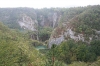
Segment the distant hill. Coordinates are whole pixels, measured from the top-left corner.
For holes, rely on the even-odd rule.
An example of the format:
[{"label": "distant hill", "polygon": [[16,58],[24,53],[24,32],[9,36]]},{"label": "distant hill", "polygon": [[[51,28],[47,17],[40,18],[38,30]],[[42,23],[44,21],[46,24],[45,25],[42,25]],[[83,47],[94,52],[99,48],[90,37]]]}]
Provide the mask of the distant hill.
[{"label": "distant hill", "polygon": [[[92,40],[100,39],[100,18],[99,20],[100,16],[100,6],[98,5],[94,6],[80,7],[83,9],[77,8],[73,8],[72,7],[73,11],[72,13],[71,10],[69,11],[70,15],[74,15],[73,14],[75,15],[70,19],[67,21],[62,21],[60,25],[57,27],[55,29],[51,35],[49,42],[49,46],[50,48],[52,44],[60,44],[62,41],[72,39],[76,41],[76,42],[80,41],[85,42],[89,44]],[[66,16],[68,16],[68,12],[67,14],[63,14]],[[65,20],[68,18],[66,17],[67,18],[63,20]],[[66,10],[65,13],[67,12]],[[75,11],[76,9],[77,11]],[[75,13],[77,12],[77,14]]]},{"label": "distant hill", "polygon": [[[78,15],[83,12],[86,8],[87,7],[82,8],[84,7],[78,7],[76,8],[48,8],[50,9],[46,8],[40,9],[26,8],[0,8],[0,21],[2,22],[9,27],[15,29],[19,29],[24,28],[25,30],[25,28],[29,30],[31,29],[31,27],[35,29],[36,29],[37,23],[39,27],[43,27],[47,26],[55,28],[56,27],[62,22],[64,22],[68,21],[77,15]],[[31,25],[29,26],[32,26],[28,28],[27,26]],[[34,26],[36,27],[33,27]]]},{"label": "distant hill", "polygon": [[[0,22],[1,20],[4,24],[13,29],[17,29],[22,30],[24,29],[29,30],[34,32],[38,31],[38,33],[35,35],[39,34],[40,41],[41,39],[42,41],[43,36],[48,37],[47,39],[48,39],[51,33],[52,32],[52,34],[50,38],[52,39],[50,44],[55,43],[57,42],[58,44],[64,40],[66,39],[64,38],[68,39],[68,37],[69,37],[75,40],[76,41],[80,40],[83,41],[88,42],[89,44],[90,40],[97,38],[98,39],[99,39],[99,35],[96,36],[96,34],[100,34],[100,18],[99,20],[100,16],[100,5],[96,5],[92,6],[81,7],[65,8],[45,8],[41,9],[25,8],[0,8]],[[48,29],[44,30],[44,28],[45,28],[48,27],[56,30],[53,30],[53,32],[50,30],[48,34]],[[53,38],[60,38],[55,42],[52,42]],[[47,40],[45,39],[47,38],[43,39],[43,41]],[[62,40],[60,42],[58,40]],[[64,36],[66,37],[63,37]]]},{"label": "distant hill", "polygon": [[[27,8],[0,8],[0,50],[0,66],[23,66],[28,66],[26,65],[35,66],[44,66],[46,62],[46,65],[50,64],[46,61],[48,61],[52,62],[50,61],[54,59],[61,61],[61,62],[71,60],[69,59],[76,61],[89,61],[88,59],[95,61],[97,56],[100,56],[99,50],[100,38],[100,5],[95,5],[93,6],[80,7],[66,8],[48,8],[39,9]],[[43,42],[45,42],[50,49],[47,51],[50,51],[51,54],[48,54],[52,57],[52,52],[57,52],[55,56],[56,58],[51,58],[51,60],[50,59],[48,55],[46,58],[45,56],[44,58],[45,54],[42,54],[31,46],[34,45],[41,45],[42,43]],[[99,65],[99,59],[97,62],[93,62],[93,64],[94,66],[95,64]],[[82,63],[80,62],[78,63],[83,65],[86,63]],[[74,64],[76,65],[77,62],[71,64],[75,65]],[[22,31],[22,33],[21,34],[18,30]],[[93,51],[96,54],[92,54]],[[25,34],[23,30],[27,31],[25,32]],[[52,46],[53,44],[57,44],[53,46]],[[60,62],[55,62],[58,64]],[[75,54],[75,55],[73,54],[74,52]],[[41,42],[38,41],[43,41]],[[55,46],[58,45],[60,46]],[[87,55],[82,55],[85,54]],[[48,56],[48,60],[47,59],[47,58]],[[90,64],[92,65],[91,63],[88,64]],[[91,48],[92,46],[92,50]]]}]

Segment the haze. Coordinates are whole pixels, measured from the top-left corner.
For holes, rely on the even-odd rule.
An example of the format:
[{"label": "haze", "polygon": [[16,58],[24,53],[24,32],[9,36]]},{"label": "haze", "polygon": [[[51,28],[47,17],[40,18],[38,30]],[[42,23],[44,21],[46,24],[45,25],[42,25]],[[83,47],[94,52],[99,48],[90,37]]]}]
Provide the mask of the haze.
[{"label": "haze", "polygon": [[19,7],[24,7],[37,8],[44,8],[47,7],[45,8],[58,7],[72,7],[81,6],[94,5],[99,5],[100,4],[100,0],[0,0],[0,8],[5,8],[10,7],[8,8]]}]

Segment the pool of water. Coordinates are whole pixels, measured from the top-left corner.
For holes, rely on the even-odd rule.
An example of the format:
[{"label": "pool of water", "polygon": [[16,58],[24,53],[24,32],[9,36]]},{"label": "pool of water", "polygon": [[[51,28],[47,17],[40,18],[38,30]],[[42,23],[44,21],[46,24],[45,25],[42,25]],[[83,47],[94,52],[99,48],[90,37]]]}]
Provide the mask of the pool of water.
[{"label": "pool of water", "polygon": [[38,46],[34,47],[38,50],[41,49],[46,49],[46,47],[44,46]]}]

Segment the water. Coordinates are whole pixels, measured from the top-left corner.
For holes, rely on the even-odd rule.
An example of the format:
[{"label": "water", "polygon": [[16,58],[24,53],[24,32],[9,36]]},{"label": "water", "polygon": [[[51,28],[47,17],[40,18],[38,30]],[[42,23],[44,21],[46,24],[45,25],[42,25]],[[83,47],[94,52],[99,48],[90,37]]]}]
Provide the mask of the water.
[{"label": "water", "polygon": [[46,49],[46,47],[44,46],[38,46],[34,47],[38,50],[41,49]]}]

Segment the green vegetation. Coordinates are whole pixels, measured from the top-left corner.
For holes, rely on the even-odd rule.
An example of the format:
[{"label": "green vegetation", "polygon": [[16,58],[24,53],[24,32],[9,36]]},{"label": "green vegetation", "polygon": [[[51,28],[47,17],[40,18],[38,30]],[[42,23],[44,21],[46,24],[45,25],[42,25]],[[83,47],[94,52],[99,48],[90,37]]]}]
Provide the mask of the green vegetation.
[{"label": "green vegetation", "polygon": [[[96,5],[94,6],[81,7],[69,8],[54,8],[46,9],[48,8],[41,9],[23,8],[10,8],[6,9],[2,8],[0,10],[0,21],[1,21],[6,25],[9,27],[4,26],[1,22],[0,25],[0,66],[100,66],[100,34],[97,35],[95,31],[100,31],[100,5]],[[67,24],[67,22],[69,23],[68,26],[68,28],[72,28],[72,30],[76,32],[78,34],[83,34],[83,36],[87,42],[77,41],[75,41],[69,38],[64,41],[59,45],[57,45],[53,44],[51,48],[52,49],[45,48],[47,49],[42,49],[36,50],[36,48],[34,47],[43,46],[47,47],[48,43],[51,33],[53,36],[52,32],[54,28],[53,27],[53,22],[52,18],[55,12],[56,14],[57,12],[57,19],[56,29],[54,32],[54,37],[59,37],[67,28],[64,28],[68,25],[63,26],[63,24]],[[33,20],[37,20],[38,22],[38,26],[35,26],[37,30],[37,31],[22,30],[18,24],[17,20],[20,20],[22,14],[25,14],[32,18]],[[91,37],[93,38],[91,42],[88,42]],[[44,26],[43,23],[43,18],[44,20]],[[15,30],[18,29],[20,30]],[[10,29],[11,28],[13,29]]]},{"label": "green vegetation", "polygon": [[[64,61],[63,62],[70,65],[69,66],[73,65],[71,66],[73,66],[77,64],[78,65],[77,63],[78,63],[82,65],[82,66],[85,65],[87,66],[89,62],[90,64],[92,62],[96,61],[97,57],[100,56],[99,54],[100,52],[99,53],[100,42],[99,44],[100,40],[94,41],[92,41],[90,45],[86,45],[88,44],[81,42],[77,42],[79,43],[72,41],[74,40],[69,40],[64,42],[63,42],[58,46],[54,45],[56,44],[52,45],[52,46],[48,53],[47,52],[47,57],[48,57],[50,61],[51,59],[51,64],[53,64],[56,60],[60,61]],[[78,61],[77,62],[76,64],[75,62],[73,61]],[[84,62],[88,62],[88,63],[82,63]],[[71,62],[74,62],[75,63],[73,63]],[[71,64],[69,63],[72,63],[73,64]]]},{"label": "green vegetation", "polygon": [[93,29],[99,30],[100,28],[99,24],[100,25],[99,21],[100,23],[100,18],[99,20],[100,14],[100,9],[99,5],[95,5],[97,6],[88,6],[85,11],[84,11],[72,19],[71,21],[73,24],[75,29],[74,30],[79,33],[88,34],[85,36],[91,36],[89,35],[94,34]]},{"label": "green vegetation", "polygon": [[45,27],[41,29],[39,29],[39,37],[40,41],[45,41],[49,39],[53,29],[50,27]]},{"label": "green vegetation", "polygon": [[16,30],[12,30],[6,27],[2,24],[0,22],[0,66],[21,66],[25,65],[23,66],[31,65],[40,66],[41,65],[42,66],[43,60],[42,61],[43,56],[33,47],[30,46],[30,41],[29,43],[30,40],[23,39],[26,38],[22,36],[24,35],[20,33],[15,31]]},{"label": "green vegetation", "polygon": [[91,51],[93,52],[98,56],[100,56],[100,51],[99,53],[100,49],[100,40],[95,40],[91,42]]}]

